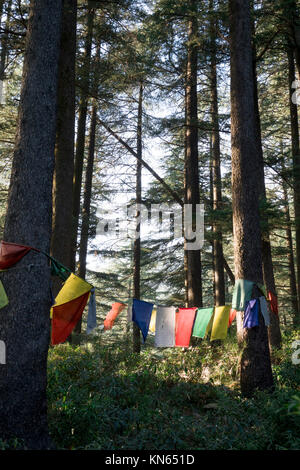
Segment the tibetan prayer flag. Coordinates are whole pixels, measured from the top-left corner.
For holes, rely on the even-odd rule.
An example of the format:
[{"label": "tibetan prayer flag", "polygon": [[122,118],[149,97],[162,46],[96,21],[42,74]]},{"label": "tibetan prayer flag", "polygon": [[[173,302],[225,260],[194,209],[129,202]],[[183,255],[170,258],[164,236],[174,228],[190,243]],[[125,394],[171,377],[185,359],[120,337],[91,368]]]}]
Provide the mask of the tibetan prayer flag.
[{"label": "tibetan prayer flag", "polygon": [[58,277],[64,281],[66,281],[70,274],[70,272],[62,265],[57,261],[54,258],[50,257],[51,269],[51,274],[52,276],[56,276]]},{"label": "tibetan prayer flag", "polygon": [[246,328],[251,328],[257,326],[258,326],[259,322],[259,316],[258,318],[259,312],[259,303],[258,299],[252,299],[246,303],[246,306],[244,314],[244,318],[243,327]]},{"label": "tibetan prayer flag", "polygon": [[52,340],[51,342],[53,346],[54,345],[59,344],[65,342],[68,337],[71,333],[81,317],[88,300],[90,294],[88,291],[87,293],[71,301],[64,304],[55,306],[53,307],[52,328],[51,336]]},{"label": "tibetan prayer flag", "polygon": [[0,282],[0,309],[3,308],[8,305],[9,301],[7,296],[3,285],[1,281]]},{"label": "tibetan prayer flag", "polygon": [[67,303],[79,297],[88,292],[90,292],[93,286],[84,280],[72,273],[71,273],[61,289],[58,293],[55,299],[55,304],[53,307]]},{"label": "tibetan prayer flag", "polygon": [[151,333],[155,333],[156,327],[156,320],[157,312],[156,308],[154,308],[151,315],[150,325],[149,326],[149,330]]},{"label": "tibetan prayer flag", "polygon": [[229,318],[228,327],[230,327],[236,316],[236,312],[237,314],[236,310],[231,308],[230,311]]},{"label": "tibetan prayer flag", "polygon": [[182,347],[188,347],[190,342],[190,338],[192,333],[193,326],[196,313],[197,307],[192,308],[179,308],[179,311],[177,315],[176,322],[175,346]]},{"label": "tibetan prayer flag", "polygon": [[[25,256],[32,248],[27,246],[15,244],[16,243],[9,243],[1,240],[0,247],[0,269],[3,270],[7,269],[13,266]],[[34,250],[37,251],[39,250]]]},{"label": "tibetan prayer flag", "polygon": [[244,311],[246,305],[245,305],[247,301],[251,300],[252,295],[252,291],[254,284],[254,282],[242,279],[238,279],[235,283],[232,300],[232,308],[236,310],[237,311]]},{"label": "tibetan prayer flag", "polygon": [[173,347],[175,344],[175,313],[176,311],[175,307],[171,307],[157,306],[156,319],[155,342],[155,347]]},{"label": "tibetan prayer flag", "polygon": [[196,337],[203,338],[205,337],[207,327],[211,319],[214,312],[214,308],[210,308],[199,308],[196,313],[196,317],[193,329],[193,331],[192,335]]},{"label": "tibetan prayer flag", "polygon": [[125,307],[125,304],[119,302],[115,302],[112,306],[111,310],[110,311],[107,315],[104,321],[104,329],[107,330],[111,330],[114,325],[114,323],[117,317],[122,311]]},{"label": "tibetan prayer flag", "polygon": [[75,274],[71,273],[56,297],[55,304],[51,309],[52,323],[52,344],[58,344],[65,341],[79,320],[88,301],[90,294],[90,292],[93,286],[77,276]]},{"label": "tibetan prayer flag", "polygon": [[91,291],[90,300],[89,298],[88,313],[87,322],[86,333],[89,334],[95,329],[97,325],[96,312],[96,305],[95,290],[94,287]]},{"label": "tibetan prayer flag", "polygon": [[132,314],[132,319],[137,325],[140,329],[142,333],[144,342],[145,342],[148,333],[152,312],[153,308],[153,304],[143,301],[135,299],[133,299]]},{"label": "tibetan prayer flag", "polygon": [[263,316],[264,320],[266,326],[270,326],[270,319],[269,306],[267,301],[265,297],[263,296],[259,298],[261,312]]},{"label": "tibetan prayer flag", "polygon": [[[204,337],[205,339],[209,334],[211,332],[214,319],[214,317],[215,313],[214,312],[207,326]],[[215,312],[215,307],[214,310]]]},{"label": "tibetan prayer flag", "polygon": [[278,315],[278,300],[276,294],[273,294],[270,290],[268,293],[268,299],[270,302],[271,311],[276,315]]},{"label": "tibetan prayer flag", "polygon": [[229,320],[229,316],[231,307],[229,306],[217,306],[219,307],[215,307],[215,309],[213,321],[211,334],[210,341],[217,340],[222,340],[226,338],[227,334]]}]

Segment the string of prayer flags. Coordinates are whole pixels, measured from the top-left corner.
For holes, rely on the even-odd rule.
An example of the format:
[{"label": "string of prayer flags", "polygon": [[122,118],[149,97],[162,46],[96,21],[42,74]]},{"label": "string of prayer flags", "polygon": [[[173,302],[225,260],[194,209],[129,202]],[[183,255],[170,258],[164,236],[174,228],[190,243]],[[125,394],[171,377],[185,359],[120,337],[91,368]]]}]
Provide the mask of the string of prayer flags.
[{"label": "string of prayer flags", "polygon": [[149,326],[149,330],[151,333],[155,333],[156,329],[156,320],[157,312],[156,308],[153,308],[152,312]]},{"label": "string of prayer flags", "polygon": [[236,313],[237,313],[235,309],[231,308],[230,310],[229,319],[228,326],[229,328],[236,317]]},{"label": "string of prayer flags", "polygon": [[175,333],[176,311],[176,307],[170,307],[158,306],[156,314],[155,339],[155,347],[173,347],[175,344]]},{"label": "string of prayer flags", "polygon": [[[3,270],[7,269],[13,266],[19,262],[29,251],[33,249],[32,247],[1,241],[0,246],[0,269]],[[40,251],[35,249],[34,249],[34,251]]]},{"label": "string of prayer flags", "polygon": [[270,321],[269,306],[267,301],[265,297],[263,296],[259,298],[261,312],[263,316],[264,320],[266,326],[270,326]]},{"label": "string of prayer flags", "polygon": [[56,276],[63,280],[64,281],[66,281],[70,274],[70,271],[62,265],[56,260],[54,258],[50,257],[51,273],[52,276]]},{"label": "string of prayer flags", "polygon": [[97,325],[96,312],[96,307],[95,288],[91,289],[91,293],[89,301],[88,310],[87,322],[86,333],[89,334],[95,329]]},{"label": "string of prayer flags", "polygon": [[3,308],[8,305],[9,301],[4,288],[3,284],[2,283],[0,279],[0,309]]},{"label": "string of prayer flags", "polygon": [[230,311],[231,307],[229,306],[219,306],[215,308],[211,333],[210,341],[217,340],[222,340],[226,338],[228,328]]},{"label": "string of prayer flags", "polygon": [[232,308],[236,310],[237,311],[244,311],[246,306],[246,302],[251,300],[252,294],[252,290],[255,282],[242,279],[239,279],[234,282],[236,283],[235,284],[232,299]]},{"label": "string of prayer flags", "polygon": [[259,310],[259,303],[258,299],[252,299],[246,303],[246,306],[244,314],[244,318],[243,327],[246,328],[251,328],[257,326],[258,326],[259,322],[259,316],[258,318]]},{"label": "string of prayer flags", "polygon": [[81,317],[84,309],[89,299],[90,293],[93,286],[74,274],[72,272],[59,292],[55,300],[55,305],[51,308],[52,324],[51,341],[53,345],[63,343],[68,337]]},{"label": "string of prayer flags", "polygon": [[117,317],[122,311],[125,307],[126,305],[122,303],[118,302],[115,302],[112,306],[111,310],[110,311],[107,315],[104,321],[104,329],[106,330],[111,330]]},{"label": "string of prayer flags", "polygon": [[193,331],[192,335],[195,337],[198,337],[203,339],[205,336],[207,327],[213,315],[214,311],[214,307],[210,308],[201,308],[197,309],[195,322],[194,324]]},{"label": "string of prayer flags", "polygon": [[193,326],[196,313],[197,307],[192,308],[179,308],[176,318],[175,339],[175,346],[182,347],[188,347],[190,342],[190,338],[192,333]]},{"label": "string of prayer flags", "polygon": [[145,342],[148,333],[152,312],[153,308],[153,304],[151,303],[135,299],[133,299],[132,314],[132,319],[137,325],[140,329],[141,330],[144,342]]},{"label": "string of prayer flags", "polygon": [[278,315],[278,302],[276,294],[272,293],[270,290],[268,293],[268,299],[270,302],[271,311],[276,315]]}]

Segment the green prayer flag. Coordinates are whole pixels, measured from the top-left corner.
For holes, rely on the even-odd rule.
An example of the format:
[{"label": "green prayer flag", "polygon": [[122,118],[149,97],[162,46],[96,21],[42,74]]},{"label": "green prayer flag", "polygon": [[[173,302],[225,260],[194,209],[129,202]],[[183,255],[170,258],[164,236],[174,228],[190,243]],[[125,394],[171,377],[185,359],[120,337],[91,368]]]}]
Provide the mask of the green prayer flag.
[{"label": "green prayer flag", "polygon": [[8,305],[9,301],[4,288],[2,283],[0,280],[0,308],[3,308]]},{"label": "green prayer flag", "polygon": [[206,331],[208,325],[210,321],[214,311],[214,307],[210,307],[212,308],[199,308],[197,311],[196,319],[194,324],[193,331],[192,335],[196,337],[203,338],[204,338]]},{"label": "green prayer flag", "polygon": [[66,268],[57,261],[51,257],[50,259],[51,261],[51,275],[53,276],[57,276],[64,281],[66,281],[70,274],[70,271],[66,269]]},{"label": "green prayer flag", "polygon": [[236,310],[237,311],[244,311],[245,309],[245,305],[247,301],[251,300],[252,294],[252,290],[255,282],[242,279],[238,279],[235,283],[232,300],[232,308]]}]

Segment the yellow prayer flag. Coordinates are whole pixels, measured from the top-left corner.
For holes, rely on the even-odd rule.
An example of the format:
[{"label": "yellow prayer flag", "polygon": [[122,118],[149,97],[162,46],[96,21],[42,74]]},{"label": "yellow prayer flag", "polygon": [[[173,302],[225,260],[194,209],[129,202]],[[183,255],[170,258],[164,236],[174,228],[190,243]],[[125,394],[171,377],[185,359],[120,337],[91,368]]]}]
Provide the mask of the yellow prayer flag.
[{"label": "yellow prayer flag", "polygon": [[155,333],[156,325],[156,314],[157,312],[155,307],[152,311],[152,313],[149,327],[149,331],[153,333]]},{"label": "yellow prayer flag", "polygon": [[210,341],[217,340],[222,340],[226,338],[227,334],[229,320],[229,316],[231,307],[229,306],[218,306],[220,307],[215,307],[215,310],[213,318],[212,329],[211,334]]},{"label": "yellow prayer flag", "polygon": [[72,273],[70,275],[57,295],[55,299],[55,304],[51,309],[50,315],[52,319],[53,308],[55,306],[61,305],[71,301],[79,297],[80,297],[88,292],[90,292],[93,286],[84,280]]}]

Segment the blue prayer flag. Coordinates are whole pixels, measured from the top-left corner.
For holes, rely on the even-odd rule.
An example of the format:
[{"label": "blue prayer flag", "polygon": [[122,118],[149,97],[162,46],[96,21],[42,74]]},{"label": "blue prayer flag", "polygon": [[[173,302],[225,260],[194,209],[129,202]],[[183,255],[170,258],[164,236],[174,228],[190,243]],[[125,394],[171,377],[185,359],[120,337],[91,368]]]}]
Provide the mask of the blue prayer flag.
[{"label": "blue prayer flag", "polygon": [[258,299],[252,299],[246,303],[244,315],[244,320],[243,327],[246,328],[251,328],[259,325],[258,315],[259,313],[259,303]]},{"label": "blue prayer flag", "polygon": [[152,313],[153,307],[154,304],[143,301],[137,300],[138,299],[133,299],[132,312],[132,321],[134,321],[140,329],[142,333],[144,342],[145,342],[148,332]]}]

